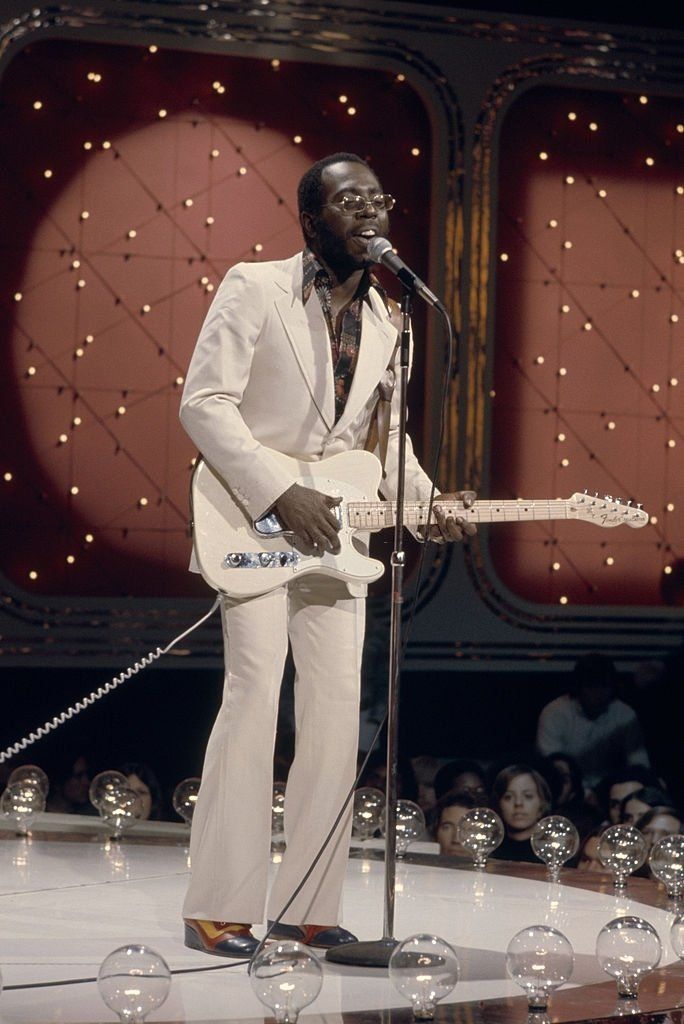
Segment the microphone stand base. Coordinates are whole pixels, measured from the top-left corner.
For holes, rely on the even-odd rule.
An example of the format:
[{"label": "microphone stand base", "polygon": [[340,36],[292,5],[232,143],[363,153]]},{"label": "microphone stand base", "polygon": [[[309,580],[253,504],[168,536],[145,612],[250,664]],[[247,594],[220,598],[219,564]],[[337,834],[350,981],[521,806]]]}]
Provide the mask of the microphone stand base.
[{"label": "microphone stand base", "polygon": [[326,951],[325,959],[330,962],[342,965],[375,968],[387,968],[392,954],[398,945],[398,940],[391,938],[383,938],[378,940],[360,941],[345,944],[331,948]]}]

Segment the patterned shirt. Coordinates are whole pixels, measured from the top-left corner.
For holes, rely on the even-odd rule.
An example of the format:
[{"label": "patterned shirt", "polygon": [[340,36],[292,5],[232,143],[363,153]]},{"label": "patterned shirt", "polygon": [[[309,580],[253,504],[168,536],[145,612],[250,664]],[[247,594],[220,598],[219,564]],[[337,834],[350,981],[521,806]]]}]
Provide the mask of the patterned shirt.
[{"label": "patterned shirt", "polygon": [[332,284],[329,274],[307,247],[303,253],[303,277],[302,300],[306,304],[315,288],[325,318],[331,347],[334,376],[335,406],[335,423],[339,420],[344,410],[349,393],[357,360],[361,334],[363,300],[370,304],[369,292],[371,287],[376,287],[385,301],[384,293],[374,276],[367,271],[363,274],[358,288],[350,304],[335,323],[332,311]]}]

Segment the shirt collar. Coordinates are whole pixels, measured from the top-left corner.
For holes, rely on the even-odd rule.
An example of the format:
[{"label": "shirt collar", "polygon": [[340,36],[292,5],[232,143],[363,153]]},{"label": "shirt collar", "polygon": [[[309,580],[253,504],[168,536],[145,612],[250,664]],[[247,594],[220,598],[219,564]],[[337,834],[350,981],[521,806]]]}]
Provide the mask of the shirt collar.
[{"label": "shirt collar", "polygon": [[[310,249],[306,247],[302,253],[303,263],[302,296],[303,305],[306,305],[317,278],[321,275],[321,279],[330,286],[330,279],[329,274]],[[379,293],[386,307],[388,307],[386,293],[373,273],[367,270],[362,277],[356,297],[362,296],[370,304],[369,292],[371,288],[375,288]]]}]

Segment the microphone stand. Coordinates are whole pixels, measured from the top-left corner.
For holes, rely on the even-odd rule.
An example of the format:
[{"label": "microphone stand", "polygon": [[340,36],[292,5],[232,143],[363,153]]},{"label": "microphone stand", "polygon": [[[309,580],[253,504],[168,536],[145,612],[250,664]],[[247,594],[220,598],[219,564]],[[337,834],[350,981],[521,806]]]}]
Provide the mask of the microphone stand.
[{"label": "microphone stand", "polygon": [[377,940],[348,943],[326,951],[326,960],[340,964],[369,967],[387,967],[391,956],[398,943],[394,936],[395,885],[396,879],[396,818],[398,763],[398,736],[402,613],[405,560],[403,543],[407,406],[407,391],[410,349],[410,322],[414,290],[413,283],[407,284],[402,281],[404,287],[401,303],[402,327],[400,339],[400,362],[399,395],[400,408],[397,488],[393,552],[391,558],[391,606],[388,680],[387,771],[385,814],[385,847],[384,916],[383,937]]}]

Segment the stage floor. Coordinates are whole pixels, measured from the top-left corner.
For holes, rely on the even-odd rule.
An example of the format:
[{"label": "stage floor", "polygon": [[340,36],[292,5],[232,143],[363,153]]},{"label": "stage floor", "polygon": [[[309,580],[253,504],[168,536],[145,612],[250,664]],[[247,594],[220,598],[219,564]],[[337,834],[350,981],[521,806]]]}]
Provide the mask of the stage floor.
[{"label": "stage floor", "polygon": [[[5,833],[0,845],[0,964],[5,988],[0,997],[0,1019],[7,1024],[72,1024],[116,1019],[101,1001],[93,979],[106,954],[129,942],[147,944],[163,955],[173,972],[213,967],[217,970],[175,974],[168,1000],[148,1020],[200,1022],[264,1017],[264,1010],[252,992],[245,967],[184,948],[180,911],[187,880],[187,848],[181,843],[155,838],[108,843],[97,834],[93,820],[90,835],[61,834],[24,840]],[[570,939],[576,954],[573,987],[606,982],[593,953],[600,927],[616,916],[633,912],[653,923],[663,941],[663,966],[676,960],[668,941],[672,913],[638,900],[575,887],[583,878],[568,871],[566,884],[548,884],[539,869],[494,867],[495,873],[478,874],[465,865],[455,869],[436,857],[421,856],[421,863],[399,862],[397,874],[396,937],[427,931],[442,936],[457,948],[462,976],[449,1002],[465,1003],[519,996],[519,990],[505,977],[504,952],[512,935],[527,924],[544,923],[560,929]],[[344,968],[326,964],[322,992],[302,1018],[402,1006],[402,1001],[390,985],[386,971]],[[349,862],[345,893],[344,925],[364,939],[381,937],[383,911],[383,864],[372,849],[366,857],[357,849]],[[531,871],[538,877],[519,877]]]}]

